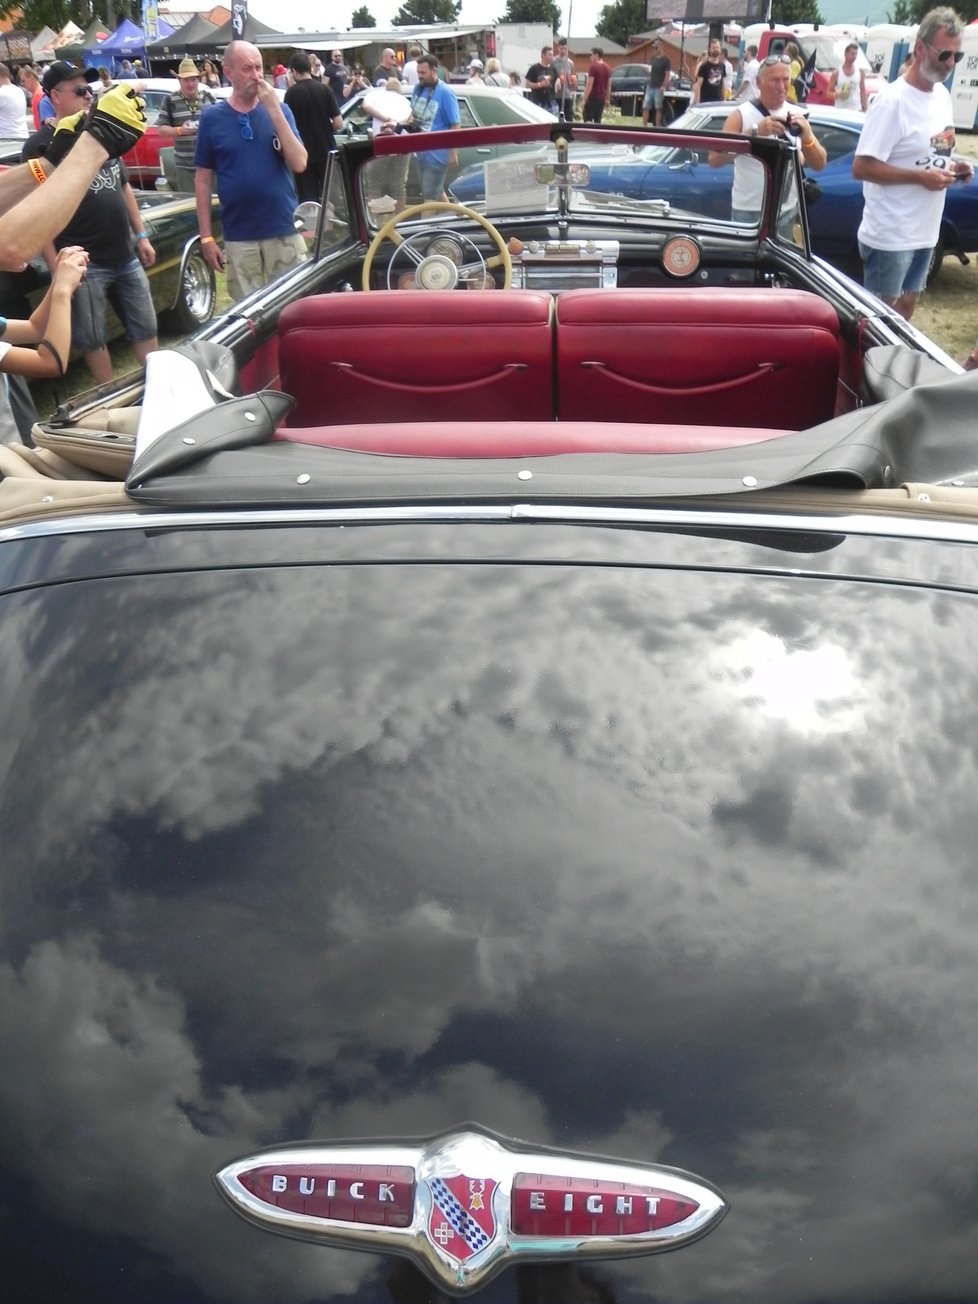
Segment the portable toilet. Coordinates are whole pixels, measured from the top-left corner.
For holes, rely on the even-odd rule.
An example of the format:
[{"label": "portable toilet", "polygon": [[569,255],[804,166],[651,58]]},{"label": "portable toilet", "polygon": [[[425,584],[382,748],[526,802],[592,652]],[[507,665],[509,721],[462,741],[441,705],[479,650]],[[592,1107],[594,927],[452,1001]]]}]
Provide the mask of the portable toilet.
[{"label": "portable toilet", "polygon": [[952,120],[956,128],[972,130],[978,126],[978,23],[972,23],[964,28],[962,35],[962,50],[964,57],[954,68],[949,88],[952,100]]},{"label": "portable toilet", "polygon": [[917,27],[894,24],[878,24],[869,27],[864,49],[870,64],[876,70],[888,81],[893,81],[899,74],[906,54],[913,50]]}]

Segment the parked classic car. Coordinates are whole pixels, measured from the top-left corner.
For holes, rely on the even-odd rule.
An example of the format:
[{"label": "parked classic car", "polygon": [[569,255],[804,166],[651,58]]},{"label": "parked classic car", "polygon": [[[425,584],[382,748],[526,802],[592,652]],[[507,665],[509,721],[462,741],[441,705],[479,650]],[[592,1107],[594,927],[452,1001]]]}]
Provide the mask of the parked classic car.
[{"label": "parked classic car", "polygon": [[[594,150],[644,143],[638,131],[546,125],[352,142],[331,157],[322,211],[304,210],[314,256],[110,392],[82,398],[37,429],[38,450],[2,449],[0,493],[0,1138],[4,1288],[17,1304],[311,1304],[638,1302],[969,1304],[975,1298],[978,879],[974,873],[978,479],[973,430],[978,384],[883,305],[810,254],[798,156],[776,140],[739,138],[770,182],[755,227],[588,189]],[[369,200],[406,151],[449,149],[488,131],[490,143],[540,147],[487,165],[484,212],[441,202],[380,217]]]},{"label": "parked classic car", "polygon": [[[458,102],[461,127],[517,125],[525,123],[550,123],[556,120],[555,116],[526,98],[521,91],[514,88],[461,84],[451,88]],[[354,95],[340,107],[345,130],[352,137],[365,137],[371,129],[372,120],[364,105],[364,99],[371,92],[367,90]]]}]

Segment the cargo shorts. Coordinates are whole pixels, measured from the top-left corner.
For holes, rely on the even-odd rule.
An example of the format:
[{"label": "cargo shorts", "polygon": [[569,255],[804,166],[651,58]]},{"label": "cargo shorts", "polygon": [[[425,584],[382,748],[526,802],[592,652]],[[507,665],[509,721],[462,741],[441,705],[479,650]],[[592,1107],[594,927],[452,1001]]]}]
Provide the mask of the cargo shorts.
[{"label": "cargo shorts", "polygon": [[285,272],[305,261],[307,254],[307,245],[299,234],[252,241],[224,241],[224,249],[227,260],[228,290],[232,300],[236,301],[263,287]]}]

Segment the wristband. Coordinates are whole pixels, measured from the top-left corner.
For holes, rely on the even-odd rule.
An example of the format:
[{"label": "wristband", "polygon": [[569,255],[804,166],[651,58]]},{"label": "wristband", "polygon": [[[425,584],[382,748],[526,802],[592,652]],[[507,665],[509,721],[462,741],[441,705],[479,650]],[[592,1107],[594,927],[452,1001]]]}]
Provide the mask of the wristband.
[{"label": "wristband", "polygon": [[215,243],[215,238],[209,235],[205,237],[201,237],[201,244]]},{"label": "wristband", "polygon": [[816,139],[813,134],[811,139],[807,142],[803,142],[802,147],[805,150],[817,145],[818,143]]},{"label": "wristband", "polygon": [[30,169],[33,175],[35,182],[40,185],[47,179],[40,162],[37,158],[33,158],[28,161]]},{"label": "wristband", "polygon": [[145,230],[141,230],[140,232],[136,233],[135,237],[137,241],[149,238]]}]

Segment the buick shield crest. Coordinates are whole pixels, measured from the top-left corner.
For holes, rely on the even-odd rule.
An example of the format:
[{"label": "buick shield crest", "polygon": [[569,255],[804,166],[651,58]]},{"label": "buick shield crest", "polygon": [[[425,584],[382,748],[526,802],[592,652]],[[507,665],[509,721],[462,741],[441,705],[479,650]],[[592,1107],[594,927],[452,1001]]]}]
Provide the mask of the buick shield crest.
[{"label": "buick shield crest", "polygon": [[326,1244],[410,1257],[440,1286],[461,1293],[477,1289],[506,1267],[523,1262],[644,1255],[680,1247],[701,1238],[723,1218],[728,1206],[715,1187],[682,1171],[517,1146],[474,1126],[426,1141],[329,1143],[261,1152],[232,1162],[214,1175],[218,1188],[238,1213],[266,1230]]}]

